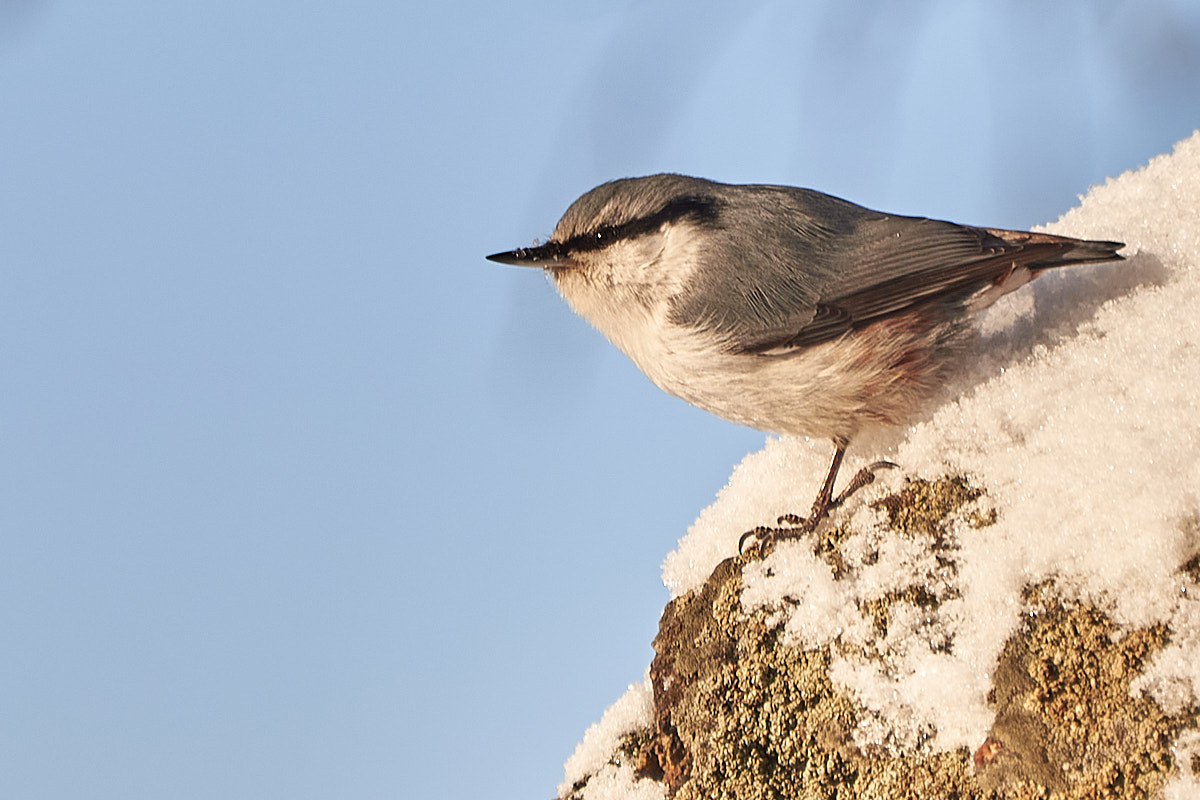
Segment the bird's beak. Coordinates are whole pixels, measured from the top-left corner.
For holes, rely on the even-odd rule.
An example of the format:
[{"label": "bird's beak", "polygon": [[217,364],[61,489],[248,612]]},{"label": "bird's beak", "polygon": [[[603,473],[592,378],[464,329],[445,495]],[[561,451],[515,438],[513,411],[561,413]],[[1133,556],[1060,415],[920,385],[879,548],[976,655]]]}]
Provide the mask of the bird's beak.
[{"label": "bird's beak", "polygon": [[521,248],[511,251],[493,254],[485,257],[489,260],[504,264],[519,266],[542,268],[559,267],[569,267],[574,265],[565,249],[561,245],[552,242],[537,247]]}]

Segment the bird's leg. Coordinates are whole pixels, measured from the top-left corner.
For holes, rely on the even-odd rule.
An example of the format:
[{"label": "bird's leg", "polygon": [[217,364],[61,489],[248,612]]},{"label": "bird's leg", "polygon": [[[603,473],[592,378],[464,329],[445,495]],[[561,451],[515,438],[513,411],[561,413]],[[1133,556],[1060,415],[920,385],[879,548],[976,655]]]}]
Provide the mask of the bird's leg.
[{"label": "bird's leg", "polygon": [[815,529],[816,525],[826,516],[831,509],[842,502],[846,497],[839,496],[836,503],[833,498],[833,488],[849,441],[840,437],[833,440],[835,450],[825,480],[814,502],[806,523],[810,530]]},{"label": "bird's leg", "polygon": [[[844,456],[848,441],[841,438],[833,439],[835,450],[827,474],[814,502],[810,514],[807,518],[792,514],[781,516],[777,521],[778,527],[760,526],[743,534],[739,541],[739,552],[742,552],[747,541],[752,538],[756,540],[756,546],[760,553],[768,542],[773,542],[781,539],[798,538],[811,532],[836,504],[832,498],[834,484]],[[846,498],[839,496],[837,504]]]},{"label": "bird's leg", "polygon": [[886,461],[877,461],[859,470],[845,489],[834,498],[833,490],[849,441],[840,437],[833,440],[835,450],[825,479],[807,518],[792,514],[781,516],[777,522],[778,528],[760,526],[744,534],[739,541],[739,552],[741,552],[747,540],[753,537],[757,542],[757,547],[760,553],[766,542],[789,538],[798,538],[814,531],[821,521],[828,516],[830,511],[840,506],[855,492],[874,481],[876,469],[895,468],[896,464]]}]

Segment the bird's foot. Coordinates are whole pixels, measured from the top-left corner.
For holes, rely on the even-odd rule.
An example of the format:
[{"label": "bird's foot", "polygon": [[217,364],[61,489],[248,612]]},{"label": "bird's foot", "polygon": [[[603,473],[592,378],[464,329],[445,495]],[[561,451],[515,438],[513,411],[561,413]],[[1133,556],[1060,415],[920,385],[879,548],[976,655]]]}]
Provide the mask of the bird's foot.
[{"label": "bird's foot", "polygon": [[897,464],[884,460],[880,460],[864,467],[858,471],[844,490],[829,504],[826,511],[840,506],[852,495],[860,489],[872,483],[875,479],[875,471],[881,469],[889,469],[900,468]]},{"label": "bird's foot", "polygon": [[[792,514],[786,514],[778,518],[775,526],[758,526],[742,534],[739,540],[738,550],[739,554],[752,550],[759,556],[763,555],[767,547],[779,541],[800,538],[812,532],[820,521],[822,516],[813,515],[807,518]],[[750,540],[754,541],[748,549],[746,545]]]},{"label": "bird's foot", "polygon": [[738,554],[745,552],[747,541],[754,540],[753,548],[761,557],[767,546],[783,540],[800,538],[814,531],[833,509],[840,507],[855,493],[875,480],[875,470],[899,467],[893,462],[882,460],[873,463],[859,470],[844,490],[835,498],[818,497],[807,518],[794,514],[786,514],[778,518],[775,526],[758,526],[742,535],[739,540]]}]

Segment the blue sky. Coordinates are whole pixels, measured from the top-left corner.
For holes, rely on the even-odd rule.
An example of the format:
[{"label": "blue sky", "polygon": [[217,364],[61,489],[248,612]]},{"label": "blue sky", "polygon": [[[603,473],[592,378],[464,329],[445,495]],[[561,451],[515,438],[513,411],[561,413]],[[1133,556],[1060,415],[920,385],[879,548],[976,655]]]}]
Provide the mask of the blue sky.
[{"label": "blue sky", "polygon": [[810,186],[883,210],[1019,228],[1055,219],[1090,185],[1147,161],[1200,125],[1200,6],[1187,2],[915,3],[554,2],[405,4],[163,3],[0,0],[0,642],[0,795],[13,798],[550,797],[579,735],[644,669],[663,602],[660,562],[741,458],[764,439],[665,396],[566,308],[539,274],[484,262],[483,256],[545,237],[573,198],[604,179],[659,171]]}]

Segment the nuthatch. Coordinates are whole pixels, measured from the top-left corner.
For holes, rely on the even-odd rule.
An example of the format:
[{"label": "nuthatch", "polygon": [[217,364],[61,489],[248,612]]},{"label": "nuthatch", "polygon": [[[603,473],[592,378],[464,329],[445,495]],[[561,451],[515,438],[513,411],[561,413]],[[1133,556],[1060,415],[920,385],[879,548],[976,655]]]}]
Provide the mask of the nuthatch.
[{"label": "nuthatch", "polygon": [[848,443],[867,427],[911,422],[952,373],[970,338],[969,316],[1053,267],[1119,260],[1122,243],[974,227],[923,218],[883,214],[814,190],[774,185],[730,185],[670,173],[611,181],[585,193],[566,210],[546,244],[486,256],[499,263],[544,268],[568,303],[621,350],[660,388],[720,417],[769,432],[830,438],[836,451],[808,519],[798,520],[797,534],[811,530],[850,493],[872,480],[871,466],[859,473],[846,491],[834,498],[834,483]]}]

